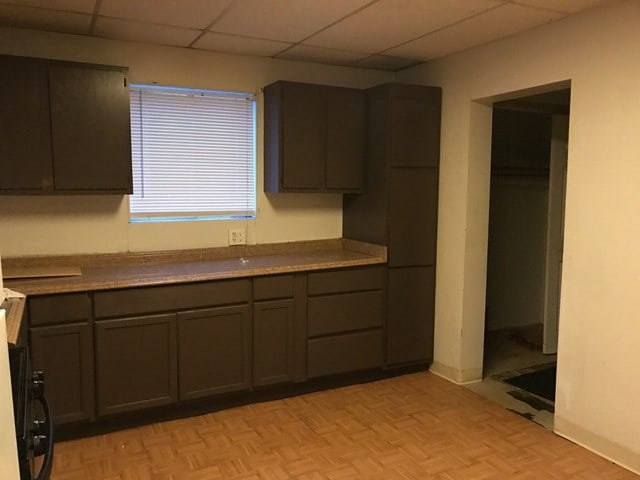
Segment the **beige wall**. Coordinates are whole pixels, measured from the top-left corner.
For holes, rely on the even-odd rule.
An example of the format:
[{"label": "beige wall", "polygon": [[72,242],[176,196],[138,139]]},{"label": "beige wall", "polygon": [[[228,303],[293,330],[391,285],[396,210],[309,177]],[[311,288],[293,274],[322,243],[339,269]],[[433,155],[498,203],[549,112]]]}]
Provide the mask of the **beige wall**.
[{"label": "beige wall", "polygon": [[398,80],[443,86],[443,110],[437,270],[435,353],[434,370],[458,382],[478,379],[482,363],[482,342],[484,318],[490,147],[484,139],[491,114],[487,99],[505,99],[506,93],[570,79],[572,90],[570,122],[563,281],[560,312],[556,431],[640,471],[640,411],[637,407],[640,385],[636,380],[640,365],[640,303],[637,298],[640,282],[640,250],[636,245],[640,234],[640,54],[640,0],[627,0],[449,57],[400,73]]},{"label": "beige wall", "polygon": [[[223,246],[227,244],[228,228],[246,225],[248,243],[268,243],[341,237],[341,195],[286,194],[266,196],[262,191],[262,153],[261,96],[258,100],[258,143],[257,154],[258,176],[257,219],[250,221],[216,221],[155,224],[129,224],[127,196],[36,197],[2,196],[0,203],[0,249],[5,257],[30,255],[158,250]],[[366,87],[392,80],[393,73],[253,57],[225,55],[208,52],[25,30],[0,28],[0,53],[130,66],[130,82],[166,84],[176,86],[257,92],[263,86],[278,79],[359,87]]]}]

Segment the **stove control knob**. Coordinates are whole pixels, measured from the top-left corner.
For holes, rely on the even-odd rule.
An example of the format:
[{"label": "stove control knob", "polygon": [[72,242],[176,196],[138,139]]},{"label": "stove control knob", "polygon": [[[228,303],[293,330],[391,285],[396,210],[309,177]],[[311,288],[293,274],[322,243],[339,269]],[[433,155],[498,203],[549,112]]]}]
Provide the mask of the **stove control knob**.
[{"label": "stove control knob", "polygon": [[44,397],[44,375],[42,371],[36,371],[32,373],[31,386],[31,390],[32,398],[36,398],[36,399]]},{"label": "stove control knob", "polygon": [[48,449],[48,440],[47,436],[43,435],[34,435],[32,438],[32,445],[33,455],[36,457],[44,455]]},{"label": "stove control knob", "polygon": [[48,430],[46,422],[41,420],[34,420],[32,426],[31,431],[32,435],[37,436],[45,436],[48,432]]}]

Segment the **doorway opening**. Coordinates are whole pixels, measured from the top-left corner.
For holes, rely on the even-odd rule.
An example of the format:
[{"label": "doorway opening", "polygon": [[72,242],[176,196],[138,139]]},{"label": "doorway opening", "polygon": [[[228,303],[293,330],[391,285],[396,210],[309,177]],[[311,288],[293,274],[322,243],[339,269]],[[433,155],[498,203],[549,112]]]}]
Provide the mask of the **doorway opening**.
[{"label": "doorway opening", "polygon": [[568,88],[493,103],[491,155],[491,173],[483,375],[484,381],[470,388],[552,430],[555,390],[559,304],[561,284],[562,255],[570,96]]}]

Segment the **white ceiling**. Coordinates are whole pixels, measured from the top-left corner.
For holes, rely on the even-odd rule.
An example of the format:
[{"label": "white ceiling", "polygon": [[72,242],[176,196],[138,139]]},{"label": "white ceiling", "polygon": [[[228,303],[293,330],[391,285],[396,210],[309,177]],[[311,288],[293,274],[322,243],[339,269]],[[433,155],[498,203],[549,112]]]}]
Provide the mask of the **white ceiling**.
[{"label": "white ceiling", "polygon": [[0,25],[28,28],[248,55],[300,60],[394,71],[504,37],[543,24],[556,21],[579,11],[604,3],[608,0],[179,0],[0,0]]}]

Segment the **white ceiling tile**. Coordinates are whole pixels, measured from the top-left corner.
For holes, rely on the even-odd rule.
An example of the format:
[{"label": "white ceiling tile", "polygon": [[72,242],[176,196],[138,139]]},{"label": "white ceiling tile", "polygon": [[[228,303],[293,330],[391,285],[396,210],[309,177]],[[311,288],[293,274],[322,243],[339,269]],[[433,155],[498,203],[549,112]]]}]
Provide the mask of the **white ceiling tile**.
[{"label": "white ceiling tile", "polygon": [[96,0],[0,0],[0,4],[10,4],[22,6],[45,8],[52,10],[60,10],[85,13],[93,13],[96,2]]},{"label": "white ceiling tile", "polygon": [[319,47],[309,46],[300,44],[295,46],[281,54],[277,55],[277,58],[323,63],[338,65],[347,65],[364,58],[368,55],[367,54]]},{"label": "white ceiling tile", "polygon": [[290,43],[267,40],[224,34],[208,32],[192,46],[195,48],[221,52],[238,54],[243,55],[250,55],[270,57],[284,50],[292,45]]},{"label": "white ceiling tile", "polygon": [[354,64],[355,67],[359,67],[372,69],[387,70],[394,71],[399,70],[422,62],[419,60],[383,55],[372,55]]},{"label": "white ceiling tile", "polygon": [[208,26],[214,19],[218,17],[231,2],[231,0],[102,0],[99,14],[111,17],[168,25],[202,29]]},{"label": "white ceiling tile", "polygon": [[531,6],[550,9],[561,12],[573,13],[605,3],[611,0],[515,0],[514,3]]},{"label": "white ceiling tile", "polygon": [[106,17],[98,17],[95,25],[94,34],[97,36],[123,40],[136,41],[163,45],[186,46],[190,44],[197,36],[200,32],[196,30],[177,27],[137,22],[123,20]]},{"label": "white ceiling tile", "polygon": [[490,11],[413,41],[389,50],[385,54],[428,60],[440,57],[501,38],[530,28],[562,18],[564,14],[514,5],[505,5]]},{"label": "white ceiling tile", "polygon": [[382,0],[306,40],[305,44],[321,46],[332,48],[351,49],[373,53],[379,52],[483,11],[501,4],[496,0]]},{"label": "white ceiling tile", "polygon": [[91,23],[91,16],[87,14],[57,11],[37,8],[23,7],[11,5],[0,5],[0,24],[8,26],[77,34],[87,34]]},{"label": "white ceiling tile", "polygon": [[367,4],[372,0],[237,0],[230,9],[211,29],[217,32],[242,35],[282,41],[297,42],[312,34],[331,23]]}]

